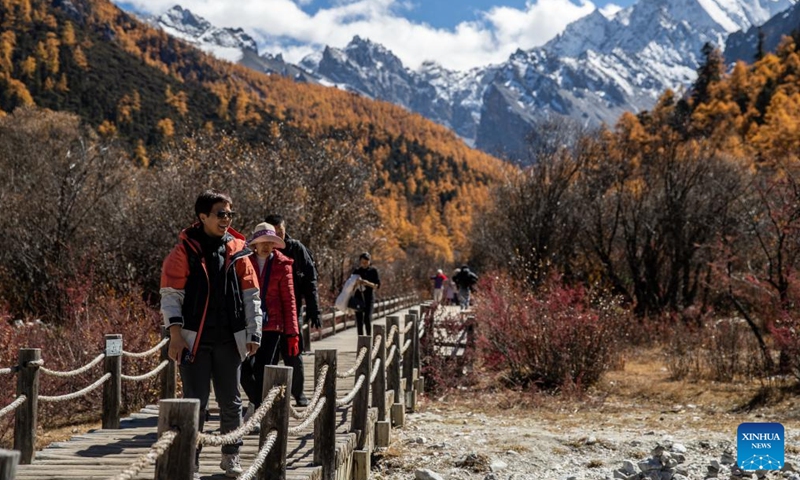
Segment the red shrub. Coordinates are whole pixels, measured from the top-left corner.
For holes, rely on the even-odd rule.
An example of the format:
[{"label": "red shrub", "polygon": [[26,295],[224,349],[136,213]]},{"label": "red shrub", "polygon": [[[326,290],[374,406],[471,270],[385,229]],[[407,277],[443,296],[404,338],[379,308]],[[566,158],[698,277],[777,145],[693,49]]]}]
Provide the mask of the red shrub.
[{"label": "red shrub", "polygon": [[485,275],[478,292],[476,306],[478,355],[487,369],[502,372],[510,384],[526,387],[531,386],[547,390],[584,388],[595,383],[617,358],[626,325],[630,323],[630,314],[615,302],[601,297],[593,298],[583,287],[566,285],[557,278],[550,278],[536,293],[504,276]]},{"label": "red shrub", "polygon": [[[46,367],[52,370],[63,371],[73,370],[88,363],[104,350],[104,334],[122,334],[124,350],[134,352],[147,350],[160,341],[159,313],[145,303],[137,292],[122,294],[114,292],[95,293],[99,289],[88,281],[68,286],[73,301],[64,318],[55,325],[32,319],[13,319],[4,311],[0,311],[0,368],[16,366],[20,348],[40,348]],[[46,428],[75,422],[100,419],[102,407],[102,387],[78,399],[54,403],[39,403],[39,424]],[[40,395],[59,395],[74,392],[95,382],[103,373],[103,362],[89,370],[75,377],[60,378],[40,373]],[[123,411],[128,411],[156,398],[158,377],[144,382],[123,382],[122,395]],[[144,359],[123,358],[123,373],[127,375],[140,375],[156,367],[160,360],[157,354]],[[0,384],[5,385],[0,394],[0,407],[7,405],[16,397],[16,374],[0,375]],[[0,419],[0,431],[6,432],[0,437],[0,444],[6,444],[12,439],[14,414],[9,414]]]},{"label": "red shrub", "polygon": [[[421,375],[425,376],[425,390],[431,392],[439,394],[446,390],[474,383],[473,366],[475,355],[475,350],[472,344],[465,349],[443,344],[451,344],[458,341],[467,342],[472,335],[471,329],[473,322],[467,322],[458,315],[451,315],[442,317],[442,309],[430,310],[422,320],[425,326],[425,334],[420,343]],[[433,328],[434,315],[436,318],[436,328]]]}]

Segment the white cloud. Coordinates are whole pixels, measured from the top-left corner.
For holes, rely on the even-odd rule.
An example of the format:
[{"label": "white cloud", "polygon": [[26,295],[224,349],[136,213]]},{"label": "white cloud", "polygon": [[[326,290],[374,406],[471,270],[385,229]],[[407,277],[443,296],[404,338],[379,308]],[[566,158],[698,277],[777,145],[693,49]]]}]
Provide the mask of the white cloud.
[{"label": "white cloud", "polygon": [[342,48],[356,35],[382,44],[398,56],[407,67],[416,68],[425,60],[434,60],[448,68],[462,70],[504,61],[518,48],[526,49],[543,44],[562,31],[567,24],[593,11],[595,7],[589,0],[579,6],[568,0],[529,0],[523,9],[497,6],[479,14],[477,20],[459,23],[454,29],[442,29],[411,21],[402,15],[411,8],[424,8],[423,1],[414,6],[408,0],[339,0],[311,15],[303,11],[302,7],[311,0],[240,0],[222,2],[218,0],[127,0],[135,7],[151,13],[161,13],[179,1],[181,5],[218,26],[243,28],[254,37],[263,48],[273,53],[283,52],[285,60],[297,62],[312,49],[327,45]]},{"label": "white cloud", "polygon": [[602,7],[600,11],[605,17],[610,19],[614,17],[617,13],[624,9],[622,6],[610,3]]}]

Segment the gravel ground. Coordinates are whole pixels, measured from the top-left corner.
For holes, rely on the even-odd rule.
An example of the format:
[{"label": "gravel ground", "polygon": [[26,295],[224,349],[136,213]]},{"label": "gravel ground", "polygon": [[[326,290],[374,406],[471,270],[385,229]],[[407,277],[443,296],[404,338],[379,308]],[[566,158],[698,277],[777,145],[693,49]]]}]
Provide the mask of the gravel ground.
[{"label": "gravel ground", "polygon": [[[605,404],[593,408],[575,403],[574,412],[564,408],[493,409],[491,397],[485,395],[482,400],[444,402],[427,399],[416,414],[407,414],[405,429],[393,429],[391,446],[373,457],[373,478],[382,479],[454,480],[601,479],[632,479],[779,478],[800,480],[800,476],[792,467],[800,468],[800,425],[795,415],[785,411],[756,411],[744,414],[726,413],[717,409],[690,405],[675,405],[667,408],[629,404],[615,407]],[[785,428],[785,459],[788,464],[784,471],[756,472],[736,471],[736,427],[743,422],[781,422]]]}]

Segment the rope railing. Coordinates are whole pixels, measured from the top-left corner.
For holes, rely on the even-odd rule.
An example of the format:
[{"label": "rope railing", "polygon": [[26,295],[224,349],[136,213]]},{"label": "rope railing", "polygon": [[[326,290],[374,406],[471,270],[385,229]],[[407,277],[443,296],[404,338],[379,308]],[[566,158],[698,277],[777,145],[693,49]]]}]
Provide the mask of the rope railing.
[{"label": "rope railing", "polygon": [[337,371],[336,377],[341,379],[350,377],[355,375],[356,370],[360,367],[366,356],[367,348],[363,347],[365,348],[361,348],[355,361],[355,365],[350,369],[345,372],[339,373]]},{"label": "rope railing", "polygon": [[[268,470],[286,468],[287,453],[286,434],[305,436],[311,428],[314,432],[314,464],[322,466],[324,472],[338,471],[336,429],[342,426],[337,417],[346,409],[351,423],[348,431],[363,433],[356,441],[359,453],[368,455],[373,446],[388,446],[388,430],[395,426],[403,427],[405,411],[415,411],[416,389],[424,388],[424,378],[417,378],[416,367],[411,374],[405,371],[417,354],[417,340],[406,335],[410,332],[423,336],[413,310],[406,317],[406,323],[401,327],[397,316],[386,317],[387,329],[380,327],[374,339],[360,337],[355,361],[346,360],[349,370],[339,373],[331,372],[337,362],[335,349],[317,351],[316,360],[319,370],[313,395],[306,409],[294,409],[289,399],[286,385],[291,381],[284,370],[269,371],[274,381],[262,404],[247,421],[231,432],[215,435],[192,431],[190,438],[174,430],[163,433],[147,451],[118,464],[119,473],[105,472],[109,480],[132,480],[140,477],[148,465],[157,464],[157,471],[169,468],[171,479],[176,467],[185,471],[185,448],[200,446],[218,446],[236,444],[260,426],[269,431],[250,468],[238,478],[249,480]],[[20,380],[16,400],[0,410],[0,418],[18,409],[18,421],[25,402],[58,402],[80,398],[105,384],[103,399],[103,428],[119,428],[119,411],[122,405],[118,393],[121,381],[144,381],[162,374],[162,388],[169,399],[174,396],[175,368],[162,355],[154,369],[140,375],[123,375],[121,369],[124,357],[144,358],[159,352],[163,355],[169,340],[165,338],[145,352],[130,352],[123,350],[121,335],[106,335],[106,353],[102,353],[83,366],[71,371],[54,371],[43,367],[40,349],[20,349],[19,366],[0,369],[0,374],[18,373]],[[41,373],[60,377],[77,376],[101,363],[106,360],[104,374],[92,384],[73,393],[55,396],[38,395],[37,375]],[[357,377],[352,389],[341,398],[337,396],[335,379],[326,377],[330,372],[337,378]],[[183,418],[181,413],[175,417],[171,401],[162,404],[166,418]],[[37,438],[33,428],[25,425],[22,438]],[[394,310],[408,307],[401,299],[393,299]],[[399,387],[397,382],[402,370],[408,387]],[[287,416],[296,419],[299,425],[288,428]],[[396,392],[389,410],[390,391]],[[394,359],[404,353],[403,363]],[[405,343],[400,342],[400,333],[405,334]],[[182,420],[168,425],[186,425]],[[377,409],[377,422],[371,408]],[[388,367],[394,363],[390,376]]]},{"label": "rope railing", "polygon": [[386,343],[386,348],[393,346],[395,334],[399,331],[397,325],[392,325],[392,326],[387,335],[389,339]]},{"label": "rope railing", "polygon": [[155,464],[158,459],[165,454],[172,444],[177,436],[178,430],[174,430],[165,431],[157,441],[150,447],[149,451],[139,457],[128,467],[120,473],[112,477],[109,477],[109,480],[133,480],[144,467]]},{"label": "rope railing", "polygon": [[94,383],[79,391],[68,394],[57,396],[44,396],[42,395],[38,396],[39,401],[44,402],[57,402],[71,400],[86,395],[100,386],[111,378],[111,373],[106,373]]},{"label": "rope railing", "polygon": [[164,360],[154,369],[144,374],[136,376],[131,376],[122,374],[121,376],[122,380],[133,381],[142,381],[146,380],[155,376],[163,370],[169,364],[169,360]]},{"label": "rope railing", "polygon": [[27,398],[25,395],[19,395],[14,401],[2,409],[0,409],[0,418],[9,413],[13,411],[25,402]]},{"label": "rope railing", "polygon": [[257,473],[262,468],[267,456],[272,449],[277,439],[278,434],[276,430],[271,430],[264,444],[259,451],[252,465],[241,475],[236,480],[251,480],[255,478]]},{"label": "rope railing", "polygon": [[352,401],[364,383],[365,379],[365,375],[361,374],[358,379],[352,390],[344,397],[340,399],[337,398],[336,403],[337,406],[341,406],[346,405]]},{"label": "rope railing", "polygon": [[328,365],[323,365],[320,370],[316,383],[315,391],[310,401],[308,406],[304,411],[300,412],[290,405],[290,414],[293,418],[301,420],[308,418],[310,416],[321,396],[328,369]]},{"label": "rope railing", "polygon": [[395,354],[397,349],[395,345],[392,345],[392,346],[390,350],[387,355],[386,366],[387,368],[392,365],[394,359],[396,355]]},{"label": "rope railing", "polygon": [[372,350],[372,352],[370,360],[375,360],[379,353],[379,347],[382,340],[382,336],[377,334],[373,341]]},{"label": "rope railing", "polygon": [[420,338],[420,339],[424,336],[425,330],[424,324],[422,324],[419,329],[418,334],[418,338]]},{"label": "rope railing", "polygon": [[376,359],[376,360],[372,367],[372,372],[370,380],[370,384],[374,383],[376,379],[379,372],[380,363],[381,361],[380,359]]},{"label": "rope railing", "polygon": [[[96,365],[106,357],[105,353],[101,353],[85,365],[74,370],[68,371],[59,371],[51,370],[43,366],[44,365],[40,366],[40,370],[42,373],[61,378],[66,378],[76,376],[81,374],[89,370]],[[28,363],[33,365],[33,362]]]},{"label": "rope railing", "polygon": [[236,429],[226,434],[218,435],[199,433],[197,440],[198,446],[214,446],[231,445],[236,443],[243,438],[243,436],[253,431],[256,425],[260,423],[266,413],[273,405],[279,394],[284,394],[285,387],[276,386],[269,391],[267,396],[259,407],[250,418],[249,420]]},{"label": "rope railing", "polygon": [[146,351],[142,352],[128,352],[124,350],[122,352],[123,356],[134,358],[144,358],[158,352],[169,342],[169,338],[164,338],[156,345],[150,349]]},{"label": "rope railing", "polygon": [[[294,427],[288,428],[288,433],[294,435],[301,433],[305,429],[313,422],[314,422],[322,410],[326,401],[326,398],[322,397],[316,406],[313,410],[312,414],[304,421],[300,424]],[[311,411],[311,409],[308,410]]]}]

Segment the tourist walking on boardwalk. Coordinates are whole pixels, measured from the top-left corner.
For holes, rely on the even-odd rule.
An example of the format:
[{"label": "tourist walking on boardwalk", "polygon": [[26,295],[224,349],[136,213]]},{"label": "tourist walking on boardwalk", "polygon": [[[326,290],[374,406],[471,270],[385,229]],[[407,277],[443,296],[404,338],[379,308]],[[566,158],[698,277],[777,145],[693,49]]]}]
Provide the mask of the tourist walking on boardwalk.
[{"label": "tourist walking on boardwalk", "polygon": [[[303,348],[303,319],[300,315],[303,302],[305,302],[305,317],[309,324],[315,328],[321,328],[317,283],[318,275],[313,257],[305,245],[298,240],[290,237],[286,231],[286,223],[283,217],[277,214],[266,215],[265,221],[275,227],[276,234],[284,240],[286,246],[280,249],[281,253],[293,260],[292,271],[297,312],[301,352]],[[293,367],[292,394],[298,406],[307,406],[309,402],[304,393],[304,367],[301,354],[293,357],[283,357],[284,365]]]},{"label": "tourist walking on boardwalk", "polygon": [[[200,399],[199,430],[203,429],[212,381],[220,411],[220,431],[224,434],[241,426],[241,399],[239,389],[240,367],[244,359],[257,351],[261,340],[261,324],[262,320],[258,280],[254,269],[246,257],[251,255],[243,236],[230,227],[233,218],[232,201],[227,194],[208,189],[197,197],[195,204],[196,223],[180,232],[178,242],[163,262],[160,286],[161,310],[170,338],[167,355],[179,365],[184,398]],[[235,477],[244,472],[240,463],[239,452],[242,441],[223,446],[220,466],[228,477]],[[200,446],[196,453],[194,477],[198,478]]]},{"label": "tourist walking on boardwalk", "polygon": [[253,358],[245,362],[242,369],[242,386],[255,410],[261,405],[263,386],[263,374],[265,365],[277,365],[282,351],[284,358],[299,356],[299,332],[297,320],[292,271],[292,261],[277,249],[286,247],[284,241],[277,235],[274,226],[265,222],[257,225],[248,244],[256,251],[250,261],[257,274],[261,286],[260,297],[264,320],[261,346]]},{"label": "tourist walking on boardwalk", "polygon": [[469,269],[468,265],[464,264],[461,268],[457,275],[455,275],[453,279],[458,288],[458,295],[462,311],[468,309],[470,305],[470,293],[472,289],[478,281],[478,275]]},{"label": "tourist walking on boardwalk", "polygon": [[359,266],[353,270],[352,274],[360,276],[356,290],[353,295],[362,295],[364,300],[364,308],[360,311],[356,311],[355,315],[358,335],[371,335],[371,324],[374,300],[374,290],[380,287],[380,281],[377,269],[371,265],[371,255],[367,252],[363,252],[359,258]]},{"label": "tourist walking on boardwalk", "polygon": [[460,271],[460,269],[456,268],[453,273],[451,277],[446,281],[445,292],[445,299],[449,305],[459,305],[458,288],[454,281],[454,279]]},{"label": "tourist walking on boardwalk", "polygon": [[443,293],[444,287],[449,277],[443,274],[443,269],[438,269],[435,275],[430,278],[434,281],[433,298],[433,302],[437,304],[441,303],[443,297]]}]

